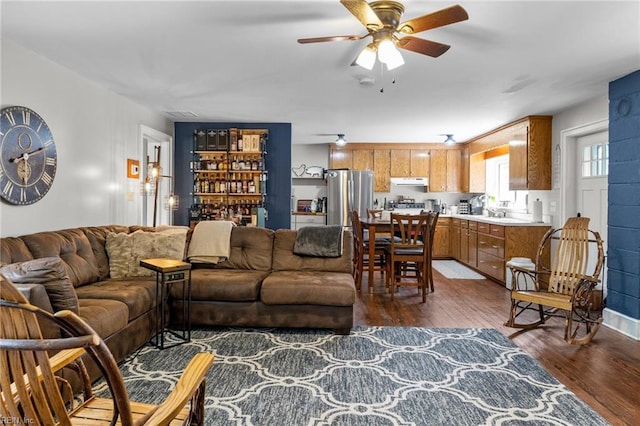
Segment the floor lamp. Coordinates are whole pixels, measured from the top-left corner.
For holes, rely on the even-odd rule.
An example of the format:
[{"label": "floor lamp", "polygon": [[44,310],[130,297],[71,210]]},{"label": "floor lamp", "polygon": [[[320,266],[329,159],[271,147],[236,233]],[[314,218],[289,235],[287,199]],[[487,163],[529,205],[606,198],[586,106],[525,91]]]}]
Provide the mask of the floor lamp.
[{"label": "floor lamp", "polygon": [[173,193],[173,179],[171,175],[162,175],[162,169],[160,165],[161,153],[161,146],[157,145],[154,148],[154,160],[150,161],[149,156],[147,156],[147,173],[142,185],[142,191],[144,195],[153,195],[153,227],[156,227],[157,223],[158,209],[158,204],[160,180],[163,178],[169,178],[171,183],[171,189],[165,200],[165,209],[170,210],[177,210],[179,202],[178,196]]}]

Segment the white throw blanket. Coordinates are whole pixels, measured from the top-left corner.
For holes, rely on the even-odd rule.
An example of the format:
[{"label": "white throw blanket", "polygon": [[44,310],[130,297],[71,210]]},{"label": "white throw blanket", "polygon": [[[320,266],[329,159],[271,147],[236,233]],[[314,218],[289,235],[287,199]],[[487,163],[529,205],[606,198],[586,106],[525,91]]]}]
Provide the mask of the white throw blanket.
[{"label": "white throw blanket", "polygon": [[231,231],[235,224],[230,221],[203,221],[198,223],[194,229],[188,250],[188,259],[190,262],[213,263],[218,263],[221,259],[230,257],[230,241]]}]

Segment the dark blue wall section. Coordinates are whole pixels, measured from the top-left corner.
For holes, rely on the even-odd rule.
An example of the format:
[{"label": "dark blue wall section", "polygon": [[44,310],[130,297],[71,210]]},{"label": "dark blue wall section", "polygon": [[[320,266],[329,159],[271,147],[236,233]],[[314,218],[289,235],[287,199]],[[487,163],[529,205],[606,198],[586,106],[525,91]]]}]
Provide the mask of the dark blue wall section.
[{"label": "dark blue wall section", "polygon": [[193,140],[193,130],[212,128],[269,129],[269,139],[267,143],[267,153],[265,157],[265,165],[268,172],[267,194],[265,206],[268,212],[267,227],[273,229],[290,228],[291,178],[291,150],[292,136],[290,123],[248,123],[176,122],[174,127],[175,137],[175,171],[174,188],[180,199],[180,209],[174,213],[174,224],[179,225],[189,225],[189,219],[188,211],[192,201],[193,178],[189,165],[192,160]]},{"label": "dark blue wall section", "polygon": [[608,235],[608,284],[607,307],[635,319],[640,319],[640,70],[610,83],[609,88],[609,160],[610,164],[609,183]]}]

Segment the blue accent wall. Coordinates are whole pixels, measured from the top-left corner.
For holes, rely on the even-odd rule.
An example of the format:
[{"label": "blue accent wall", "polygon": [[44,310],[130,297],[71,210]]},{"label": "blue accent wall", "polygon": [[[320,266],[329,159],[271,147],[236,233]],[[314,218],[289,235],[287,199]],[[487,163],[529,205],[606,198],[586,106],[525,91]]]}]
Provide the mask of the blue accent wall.
[{"label": "blue accent wall", "polygon": [[608,284],[607,307],[635,319],[640,319],[640,70],[609,83],[609,168],[608,245],[607,261],[608,269]]},{"label": "blue accent wall", "polygon": [[188,211],[192,201],[193,178],[189,165],[192,160],[193,140],[193,130],[211,128],[269,129],[269,139],[267,143],[267,153],[265,157],[265,165],[268,172],[267,191],[265,206],[268,213],[267,227],[273,229],[290,228],[291,178],[291,158],[292,128],[290,123],[235,123],[213,122],[176,122],[174,128],[175,142],[174,189],[180,198],[180,209],[174,213],[174,224],[179,225],[189,225],[189,215]]}]

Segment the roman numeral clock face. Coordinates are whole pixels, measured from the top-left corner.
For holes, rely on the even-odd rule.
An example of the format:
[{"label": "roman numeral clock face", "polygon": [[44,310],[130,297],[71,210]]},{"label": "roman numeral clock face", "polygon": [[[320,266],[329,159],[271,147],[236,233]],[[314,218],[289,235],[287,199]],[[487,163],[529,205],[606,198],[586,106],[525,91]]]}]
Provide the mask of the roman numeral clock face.
[{"label": "roman numeral clock face", "polygon": [[27,108],[19,106],[2,108],[0,115],[0,197],[11,204],[25,205],[34,203],[41,199],[50,189],[55,176],[57,165],[57,156],[55,144],[51,131],[43,119],[35,112]]}]

